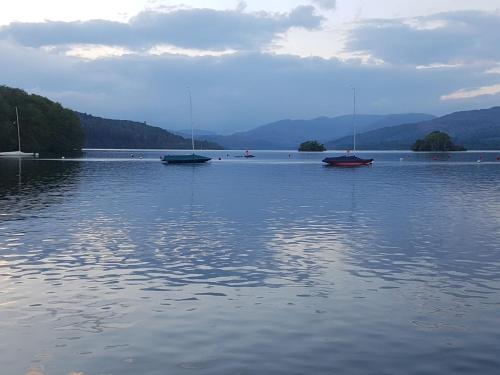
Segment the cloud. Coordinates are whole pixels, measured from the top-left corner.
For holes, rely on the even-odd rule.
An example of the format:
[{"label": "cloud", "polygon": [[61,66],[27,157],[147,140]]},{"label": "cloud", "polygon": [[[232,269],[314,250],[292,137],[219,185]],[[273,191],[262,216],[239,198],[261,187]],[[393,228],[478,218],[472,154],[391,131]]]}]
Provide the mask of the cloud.
[{"label": "cloud", "polygon": [[[299,27],[313,29],[321,27],[323,19],[315,14],[313,6],[300,6],[288,13],[246,13],[242,4],[237,10],[177,9],[166,12],[142,12],[126,23],[105,21],[71,22],[14,23],[0,29],[0,71],[7,72],[0,83],[22,88],[46,96],[76,110],[107,117],[143,121],[167,128],[180,129],[187,127],[185,86],[192,86],[196,127],[219,131],[238,131],[284,118],[311,118],[323,115],[333,116],[351,112],[350,86],[358,86],[360,113],[377,113],[425,112],[439,114],[464,109],[464,99],[473,109],[497,105],[500,77],[497,73],[500,60],[498,24],[500,16],[494,13],[474,12],[459,12],[407,19],[373,20],[355,24],[348,37],[345,56],[367,55],[373,57],[362,60],[350,57],[326,59],[265,53],[265,47],[291,28]],[[90,54],[108,56],[93,60],[80,58]]]},{"label": "cloud", "polygon": [[235,10],[191,9],[177,9],[166,12],[154,11],[143,11],[126,23],[101,20],[66,22],[49,21],[40,23],[12,23],[0,29],[0,38],[11,40],[25,46],[35,47],[59,45],[85,44],[117,46],[133,49],[148,49],[160,44],[172,45],[183,48],[222,50],[228,49],[245,50],[258,50],[270,43],[280,34],[294,27],[309,29],[315,29],[320,27],[323,17],[315,14],[313,6],[299,6],[288,13],[272,13],[266,12],[248,13],[244,12],[244,4]]},{"label": "cloud", "polygon": [[468,63],[475,61],[500,61],[500,49],[495,47],[500,44],[500,14],[477,11],[459,11],[408,19],[386,20],[371,20],[363,22],[353,29],[348,37],[346,51],[368,54],[389,63],[400,64],[422,65]]},{"label": "cloud", "polygon": [[312,4],[313,3],[317,5],[321,8],[329,10],[335,9],[336,5],[336,0],[312,0]]},{"label": "cloud", "polygon": [[465,89],[461,89],[446,95],[441,96],[441,100],[458,100],[475,98],[480,96],[487,95],[493,95],[500,94],[500,83],[495,85],[485,86],[477,88]]},{"label": "cloud", "polygon": [[[196,127],[214,130],[237,131],[285,118],[312,118],[323,115],[331,116],[350,113],[352,104],[350,86],[354,85],[358,88],[360,113],[424,112],[442,114],[463,108],[463,101],[439,100],[442,96],[465,87],[481,87],[493,84],[491,74],[485,74],[483,67],[462,66],[451,69],[416,69],[410,66],[378,65],[363,64],[356,60],[344,61],[250,52],[219,56],[197,56],[132,54],[92,60],[84,60],[70,56],[53,54],[44,50],[25,47],[4,41],[0,45],[0,71],[9,72],[0,83],[22,88],[46,96],[76,110],[107,117],[143,121],[167,128],[180,129],[188,127],[185,86],[192,86],[194,116]],[[493,106],[496,100],[495,96],[482,96],[473,105],[477,107]]]}]

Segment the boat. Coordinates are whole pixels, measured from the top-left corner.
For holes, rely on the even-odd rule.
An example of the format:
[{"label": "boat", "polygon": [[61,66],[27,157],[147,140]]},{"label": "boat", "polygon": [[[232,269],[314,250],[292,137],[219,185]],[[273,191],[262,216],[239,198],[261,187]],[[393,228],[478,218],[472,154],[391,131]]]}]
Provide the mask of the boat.
[{"label": "boat", "polygon": [[13,157],[17,158],[24,157],[35,157],[38,155],[34,153],[28,153],[22,152],[21,147],[20,129],[18,111],[17,105],[15,108],[16,114],[17,133],[18,139],[18,150],[16,151],[4,152],[0,152],[0,157]]},{"label": "boat", "polygon": [[[326,157],[321,161],[331,166],[340,167],[355,167],[371,165],[375,159],[364,159],[350,154],[351,150],[347,150],[345,155],[336,157]],[[356,90],[357,89],[353,88],[353,153],[356,152]]]},{"label": "boat", "polygon": [[346,155],[337,157],[328,157],[323,159],[323,162],[329,164],[330,166],[343,167],[354,167],[370,165],[375,159],[366,159],[360,158],[354,155],[350,155],[347,153]]},{"label": "boat", "polygon": [[255,156],[251,154],[250,154],[249,150],[246,150],[244,154],[245,155],[239,155],[233,156],[236,158],[254,158]]},{"label": "boat", "polygon": [[246,158],[254,158],[255,156],[251,154],[250,154],[249,150],[246,150],[244,156]]},{"label": "boat", "polygon": [[165,155],[161,157],[161,161],[166,164],[188,164],[203,163],[207,162],[211,160],[211,158],[199,155],[197,155],[193,153],[194,154],[176,155]]},{"label": "boat", "polygon": [[0,152],[0,157],[13,157],[17,158],[24,157],[35,157],[38,155],[35,153],[27,153],[19,151],[12,151],[10,152]]},{"label": "boat", "polygon": [[192,150],[192,154],[170,155],[165,155],[161,157],[161,161],[165,164],[196,164],[205,163],[211,160],[211,158],[205,156],[197,155],[195,154],[194,137],[194,128],[192,116],[192,98],[190,89],[188,87],[189,102],[190,114],[191,132]]}]

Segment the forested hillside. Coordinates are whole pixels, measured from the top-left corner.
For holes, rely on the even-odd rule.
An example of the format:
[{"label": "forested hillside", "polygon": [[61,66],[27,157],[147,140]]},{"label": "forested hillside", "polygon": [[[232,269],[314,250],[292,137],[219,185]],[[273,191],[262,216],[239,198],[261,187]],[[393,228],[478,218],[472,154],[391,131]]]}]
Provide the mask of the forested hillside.
[{"label": "forested hillside", "polygon": [[14,151],[18,149],[18,143],[15,106],[18,108],[21,139],[21,149],[25,152],[63,152],[80,150],[84,142],[84,134],[78,118],[73,111],[64,108],[59,104],[39,95],[29,94],[22,90],[0,85],[0,152],[7,151]]},{"label": "forested hillside", "polygon": [[[191,140],[175,134],[161,128],[147,125],[143,123],[125,120],[116,120],[97,117],[87,114],[75,112],[79,117],[86,136],[85,145],[86,148],[149,149],[191,149]],[[195,149],[222,149],[219,145],[213,142],[195,140]]]}]

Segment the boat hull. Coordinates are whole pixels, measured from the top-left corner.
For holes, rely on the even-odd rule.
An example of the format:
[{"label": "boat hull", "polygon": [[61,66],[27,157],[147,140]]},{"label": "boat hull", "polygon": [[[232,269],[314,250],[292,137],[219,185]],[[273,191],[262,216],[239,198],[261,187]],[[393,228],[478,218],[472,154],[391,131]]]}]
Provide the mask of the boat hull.
[{"label": "boat hull", "polygon": [[211,160],[211,158],[199,155],[191,154],[193,155],[165,155],[161,157],[161,161],[165,164],[198,164],[205,163]]},{"label": "boat hull", "polygon": [[37,154],[35,153],[28,153],[17,151],[13,151],[11,152],[0,152],[0,157],[4,157],[23,158],[30,158],[37,157]]},{"label": "boat hull", "polygon": [[328,157],[323,160],[323,162],[331,166],[340,167],[354,167],[367,166],[373,164],[373,159],[365,159],[359,158],[355,156],[341,156],[339,157]]}]

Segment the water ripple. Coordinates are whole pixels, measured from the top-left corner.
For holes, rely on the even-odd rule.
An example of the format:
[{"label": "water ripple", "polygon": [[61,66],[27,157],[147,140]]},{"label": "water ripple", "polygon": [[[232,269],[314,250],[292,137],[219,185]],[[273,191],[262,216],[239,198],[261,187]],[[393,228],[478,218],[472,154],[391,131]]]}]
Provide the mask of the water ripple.
[{"label": "water ripple", "polygon": [[172,168],[150,161],[129,163],[103,159],[99,161],[23,161],[21,182],[16,164],[0,166],[0,360],[6,373],[41,372],[67,374],[73,371],[116,374],[198,372],[210,374],[258,372],[263,373],[366,373],[375,368],[381,373],[490,373],[500,365],[492,349],[500,345],[497,308],[500,303],[500,183],[497,165],[448,164],[423,161],[405,164],[383,160],[374,167],[354,170],[334,170],[320,167],[310,155],[301,163],[222,163],[190,168]]}]

